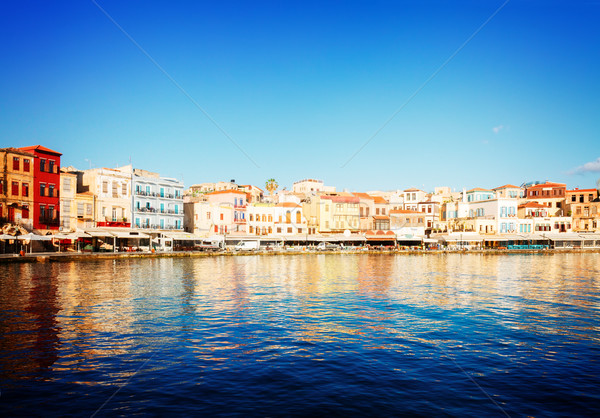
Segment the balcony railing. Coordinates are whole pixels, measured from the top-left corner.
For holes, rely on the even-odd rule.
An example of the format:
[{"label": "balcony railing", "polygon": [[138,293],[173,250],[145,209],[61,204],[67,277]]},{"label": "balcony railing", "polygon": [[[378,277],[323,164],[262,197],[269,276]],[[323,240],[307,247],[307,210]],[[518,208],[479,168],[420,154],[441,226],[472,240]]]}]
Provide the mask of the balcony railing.
[{"label": "balcony railing", "polygon": [[183,199],[183,195],[178,195],[163,193],[152,192],[148,192],[140,190],[136,190],[135,193],[136,195],[140,196],[153,197],[157,197],[169,199]]},{"label": "balcony railing", "polygon": [[182,230],[183,228],[182,226],[178,227],[174,226],[167,226],[161,227],[160,225],[154,224],[139,224],[141,225],[136,225],[136,228],[145,229],[153,229],[172,230]]},{"label": "balcony railing", "polygon": [[60,224],[60,220],[58,218],[54,218],[43,216],[45,217],[40,216],[38,219],[39,223],[47,225],[58,225]]}]

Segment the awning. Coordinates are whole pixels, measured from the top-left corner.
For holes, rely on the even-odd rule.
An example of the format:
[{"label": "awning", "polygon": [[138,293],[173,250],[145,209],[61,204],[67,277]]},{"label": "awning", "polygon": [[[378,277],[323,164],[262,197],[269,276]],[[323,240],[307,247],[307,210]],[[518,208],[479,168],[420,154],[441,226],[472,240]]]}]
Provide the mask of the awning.
[{"label": "awning", "polygon": [[53,239],[54,238],[50,235],[45,236],[28,233],[30,234],[20,235],[16,237],[18,240],[22,240],[41,241],[49,241]]},{"label": "awning", "polygon": [[15,239],[15,236],[10,235],[6,234],[0,234],[0,240],[11,240]]},{"label": "awning", "polygon": [[367,241],[390,241],[394,242],[396,241],[396,237],[395,236],[383,235],[370,235],[365,237]]},{"label": "awning", "polygon": [[87,230],[84,232],[92,237],[113,237],[115,236],[111,233],[107,231],[99,230]]},{"label": "awning", "polygon": [[443,241],[450,242],[483,242],[484,238],[484,237],[478,235],[468,234],[454,234],[450,235],[443,235],[440,237]]},{"label": "awning", "polygon": [[140,232],[128,231],[111,231],[111,232],[115,237],[124,239],[125,238],[131,238],[136,239],[134,238],[145,239],[150,238],[150,236],[146,234]]},{"label": "awning", "polygon": [[164,232],[162,233],[163,237],[168,238],[175,240],[187,240],[191,241],[196,240],[203,240],[204,238],[193,234],[179,231],[173,231],[171,232]]}]

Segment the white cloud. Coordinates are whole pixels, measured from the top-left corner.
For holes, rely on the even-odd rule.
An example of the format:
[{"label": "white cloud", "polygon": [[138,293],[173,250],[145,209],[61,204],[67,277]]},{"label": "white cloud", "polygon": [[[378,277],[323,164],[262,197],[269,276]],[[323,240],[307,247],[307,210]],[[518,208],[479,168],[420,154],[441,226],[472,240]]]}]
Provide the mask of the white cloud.
[{"label": "white cloud", "polygon": [[498,125],[500,126],[493,127],[492,130],[495,134],[498,134],[503,128],[504,130],[504,125]]},{"label": "white cloud", "polygon": [[569,172],[571,174],[578,174],[600,172],[600,157],[594,161],[588,162],[580,166]]}]

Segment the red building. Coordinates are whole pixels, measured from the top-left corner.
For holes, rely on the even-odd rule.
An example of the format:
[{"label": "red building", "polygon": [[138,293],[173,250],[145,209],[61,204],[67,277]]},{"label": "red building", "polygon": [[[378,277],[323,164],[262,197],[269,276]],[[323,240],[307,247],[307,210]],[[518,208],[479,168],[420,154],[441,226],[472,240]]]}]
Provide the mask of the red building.
[{"label": "red building", "polygon": [[42,230],[49,229],[58,229],[60,225],[59,209],[60,167],[60,158],[62,154],[47,148],[40,145],[18,148],[21,150],[35,155],[33,167],[34,180],[33,185],[33,228]]}]

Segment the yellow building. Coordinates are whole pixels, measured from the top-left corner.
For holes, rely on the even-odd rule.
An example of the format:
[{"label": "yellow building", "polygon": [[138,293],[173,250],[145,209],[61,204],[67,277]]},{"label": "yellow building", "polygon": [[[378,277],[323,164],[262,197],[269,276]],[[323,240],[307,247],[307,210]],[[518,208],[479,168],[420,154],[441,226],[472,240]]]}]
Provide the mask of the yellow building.
[{"label": "yellow building", "polygon": [[347,230],[351,232],[358,232],[360,227],[360,214],[359,210],[360,202],[360,198],[349,193],[331,193],[329,194],[320,194],[309,198],[307,202],[303,204],[303,212],[309,229],[309,233],[342,233]]},{"label": "yellow building", "polygon": [[32,230],[33,226],[33,214],[32,210],[34,191],[33,192],[34,174],[34,169],[33,165],[35,157],[34,155],[14,148],[4,148],[0,150],[0,225],[8,224],[21,226],[28,230]]}]

